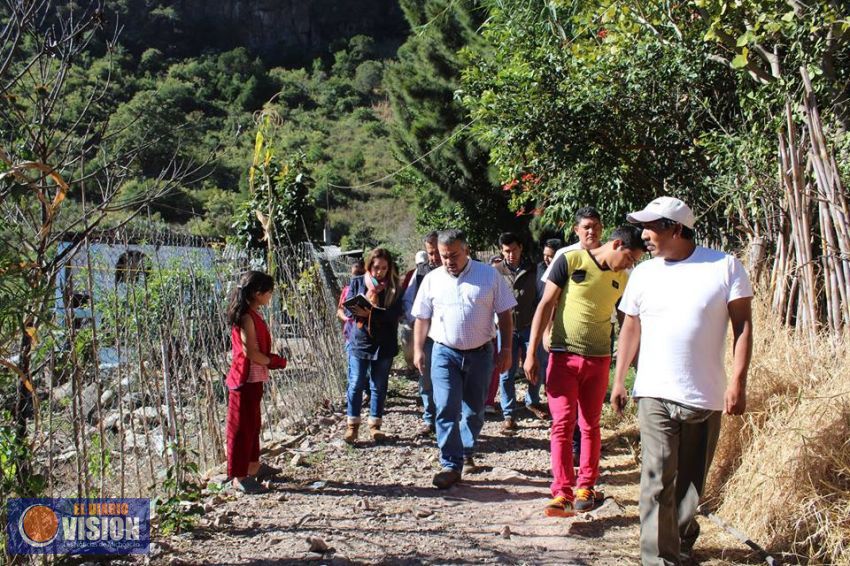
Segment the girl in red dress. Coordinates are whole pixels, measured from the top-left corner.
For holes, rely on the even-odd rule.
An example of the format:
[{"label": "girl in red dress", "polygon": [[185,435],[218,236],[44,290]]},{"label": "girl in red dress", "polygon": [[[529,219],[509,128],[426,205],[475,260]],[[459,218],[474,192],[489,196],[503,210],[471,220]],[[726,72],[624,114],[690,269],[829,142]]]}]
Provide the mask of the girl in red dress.
[{"label": "girl in red dress", "polygon": [[249,271],[242,276],[238,285],[234,291],[227,312],[227,319],[231,326],[232,362],[226,381],[229,392],[226,427],[228,476],[232,479],[232,487],[247,493],[260,493],[267,490],[254,478],[260,470],[259,453],[259,440],[261,428],[260,403],[263,391],[263,384],[269,379],[269,369],[283,369],[286,365],[286,359],[271,352],[272,341],[268,328],[258,309],[270,302],[275,282],[268,274],[258,271]]}]

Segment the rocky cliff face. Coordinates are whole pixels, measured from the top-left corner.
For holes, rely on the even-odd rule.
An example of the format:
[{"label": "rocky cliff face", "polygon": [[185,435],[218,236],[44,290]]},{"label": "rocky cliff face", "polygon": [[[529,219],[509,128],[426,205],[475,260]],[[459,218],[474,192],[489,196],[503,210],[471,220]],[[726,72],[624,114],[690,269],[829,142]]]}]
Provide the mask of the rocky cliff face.
[{"label": "rocky cliff face", "polygon": [[202,38],[212,46],[224,48],[243,46],[275,63],[304,63],[315,57],[328,54],[328,49],[335,41],[361,34],[373,37],[378,48],[397,47],[409,32],[397,0],[177,0],[171,4],[180,19],[181,25],[192,37]]}]

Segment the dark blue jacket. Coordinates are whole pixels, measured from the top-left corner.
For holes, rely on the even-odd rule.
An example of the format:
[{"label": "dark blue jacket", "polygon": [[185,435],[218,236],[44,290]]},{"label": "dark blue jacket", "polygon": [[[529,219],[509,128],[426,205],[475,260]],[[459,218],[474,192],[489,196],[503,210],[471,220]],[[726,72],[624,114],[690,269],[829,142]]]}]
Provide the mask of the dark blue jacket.
[{"label": "dark blue jacket", "polygon": [[[373,360],[391,358],[395,357],[399,351],[398,344],[398,324],[403,311],[402,300],[403,290],[399,288],[392,304],[384,305],[386,291],[381,292],[379,296],[379,304],[387,310],[374,310],[371,319],[371,333],[367,330],[366,319],[355,319],[360,322],[364,325],[355,324],[350,339],[350,354],[357,358]],[[357,276],[352,279],[346,296],[346,300],[368,292],[364,276]],[[347,316],[353,316],[351,312],[345,309]]]},{"label": "dark blue jacket", "polygon": [[543,260],[537,264],[536,283],[537,287],[537,291],[536,304],[540,302],[545,291],[545,287],[546,283],[541,280],[548,266],[547,266]]}]

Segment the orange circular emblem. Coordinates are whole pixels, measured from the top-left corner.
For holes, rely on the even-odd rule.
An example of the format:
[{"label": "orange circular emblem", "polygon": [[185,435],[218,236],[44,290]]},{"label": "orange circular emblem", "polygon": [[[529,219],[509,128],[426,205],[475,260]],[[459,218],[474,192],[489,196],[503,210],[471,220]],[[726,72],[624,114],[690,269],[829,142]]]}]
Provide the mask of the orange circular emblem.
[{"label": "orange circular emblem", "polygon": [[55,537],[58,531],[59,523],[58,517],[53,510],[44,505],[33,505],[25,510],[21,518],[20,526],[22,533],[31,544],[40,545],[44,545],[50,543]]}]

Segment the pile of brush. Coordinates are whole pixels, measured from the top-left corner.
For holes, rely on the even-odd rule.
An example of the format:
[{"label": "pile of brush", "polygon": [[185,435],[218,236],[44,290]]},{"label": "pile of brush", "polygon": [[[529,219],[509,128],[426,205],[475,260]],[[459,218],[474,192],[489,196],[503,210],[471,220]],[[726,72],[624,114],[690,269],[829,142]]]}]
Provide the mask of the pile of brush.
[{"label": "pile of brush", "polygon": [[749,377],[747,414],[742,418],[726,417],[707,490],[708,505],[724,520],[734,525],[772,552],[790,554],[802,559],[831,564],[850,564],[850,378],[850,338],[824,335],[813,340],[782,325],[766,304],[756,304],[755,309],[755,338],[753,360]]}]

